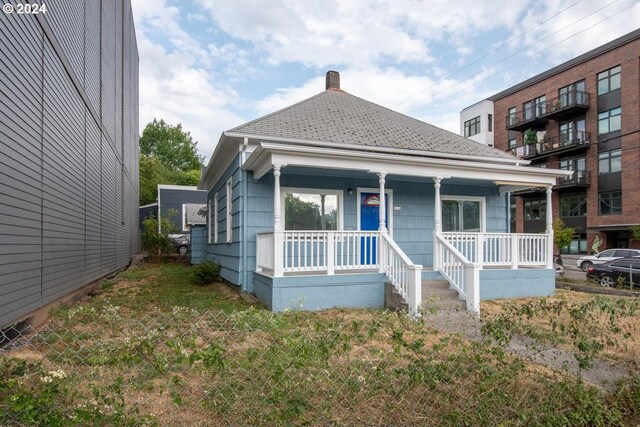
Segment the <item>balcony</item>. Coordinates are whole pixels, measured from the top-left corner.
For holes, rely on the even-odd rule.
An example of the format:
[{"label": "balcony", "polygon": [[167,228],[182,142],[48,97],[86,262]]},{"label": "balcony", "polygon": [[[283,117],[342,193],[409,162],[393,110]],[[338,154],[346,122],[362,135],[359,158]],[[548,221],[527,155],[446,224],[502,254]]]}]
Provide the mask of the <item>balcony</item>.
[{"label": "balcony", "polygon": [[590,172],[582,170],[577,170],[579,171],[574,171],[574,174],[570,176],[566,176],[559,178],[557,184],[553,187],[556,188],[583,187],[588,187],[590,184]]},{"label": "balcony", "polygon": [[548,120],[545,116],[547,112],[545,102],[531,108],[525,108],[522,112],[506,115],[506,129],[516,131],[524,131],[530,128],[538,128],[543,126]]},{"label": "balcony", "polygon": [[516,157],[524,159],[530,159],[585,148],[589,146],[590,142],[590,133],[586,131],[574,131],[559,134],[551,137],[547,136],[540,142],[534,144],[517,147],[511,150]]},{"label": "balcony", "polygon": [[546,102],[546,110],[542,117],[555,120],[557,121],[563,119],[583,113],[590,108],[590,94],[586,92],[574,90],[563,94],[556,98]]}]

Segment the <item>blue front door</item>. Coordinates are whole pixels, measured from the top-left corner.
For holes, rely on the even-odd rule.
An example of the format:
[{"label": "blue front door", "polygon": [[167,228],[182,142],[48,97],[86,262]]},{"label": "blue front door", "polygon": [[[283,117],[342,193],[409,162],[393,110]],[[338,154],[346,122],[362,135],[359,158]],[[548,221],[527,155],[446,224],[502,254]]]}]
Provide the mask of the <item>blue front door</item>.
[{"label": "blue front door", "polygon": [[[379,193],[366,193],[364,192],[360,194],[360,229],[363,231],[374,231],[379,229]],[[377,244],[376,237],[362,237],[360,248],[360,262],[364,265],[376,264],[376,252]],[[385,202],[386,219],[388,219],[388,204],[385,197]]]}]

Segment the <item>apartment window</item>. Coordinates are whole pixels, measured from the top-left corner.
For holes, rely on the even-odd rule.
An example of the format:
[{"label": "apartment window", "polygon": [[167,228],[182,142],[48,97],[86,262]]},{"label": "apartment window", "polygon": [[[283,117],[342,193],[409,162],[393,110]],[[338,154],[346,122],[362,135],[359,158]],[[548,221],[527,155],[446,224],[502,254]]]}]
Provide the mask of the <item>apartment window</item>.
[{"label": "apartment window", "polygon": [[341,229],[342,213],[342,191],[317,189],[305,189],[283,188],[282,191],[283,196],[284,230],[336,230]]},{"label": "apartment window", "polygon": [[481,128],[480,121],[480,116],[479,116],[464,122],[464,136],[467,137],[475,135],[479,133],[480,133]]},{"label": "apartment window", "polygon": [[565,196],[560,198],[560,213],[561,217],[576,217],[585,216],[587,212],[586,195],[574,195],[572,196]]},{"label": "apartment window", "polygon": [[508,126],[511,126],[515,124],[517,120],[517,116],[516,107],[510,107],[508,111]]},{"label": "apartment window", "polygon": [[606,71],[602,72],[597,75],[597,86],[598,96],[620,88],[621,84],[621,80],[620,73],[621,70],[619,65]]},{"label": "apartment window", "polygon": [[525,220],[530,221],[537,220],[541,220],[545,219],[546,215],[546,200],[543,199],[539,200],[533,200],[525,201],[524,206],[524,212]]},{"label": "apartment window", "polygon": [[232,178],[229,178],[226,184],[226,242],[231,244],[232,240],[232,226],[233,204],[233,194]]},{"label": "apartment window", "polygon": [[442,196],[442,225],[443,231],[475,231],[480,232],[484,231],[484,220],[485,216],[484,209],[484,198],[461,197],[451,196]]},{"label": "apartment window", "polygon": [[609,151],[598,153],[598,161],[599,175],[607,174],[621,171],[621,149],[618,149]]},{"label": "apartment window", "polygon": [[488,114],[488,131],[491,132],[492,132],[493,122],[493,116],[492,114]]},{"label": "apartment window", "polygon": [[605,134],[610,132],[619,131],[621,128],[621,106],[607,111],[602,112],[598,114],[598,134]]},{"label": "apartment window", "polygon": [[560,142],[562,145],[574,143],[582,143],[586,141],[586,122],[585,118],[581,118],[576,120],[563,123],[559,125]]},{"label": "apartment window", "polygon": [[567,106],[575,103],[580,104],[585,104],[587,100],[586,99],[586,93],[585,95],[586,85],[585,80],[581,80],[570,85],[563,87],[558,90],[558,99],[556,102],[555,107],[556,109],[563,108]]},{"label": "apartment window", "polygon": [[613,191],[611,192],[607,192],[599,193],[599,211],[600,215],[622,213],[622,198],[621,191]]},{"label": "apartment window", "polygon": [[515,138],[513,138],[508,140],[508,148],[511,149],[515,149],[516,147],[516,142],[517,142]]},{"label": "apartment window", "polygon": [[216,192],[214,196],[213,203],[213,242],[214,244],[218,243],[218,222],[219,218],[218,213],[218,193]]}]

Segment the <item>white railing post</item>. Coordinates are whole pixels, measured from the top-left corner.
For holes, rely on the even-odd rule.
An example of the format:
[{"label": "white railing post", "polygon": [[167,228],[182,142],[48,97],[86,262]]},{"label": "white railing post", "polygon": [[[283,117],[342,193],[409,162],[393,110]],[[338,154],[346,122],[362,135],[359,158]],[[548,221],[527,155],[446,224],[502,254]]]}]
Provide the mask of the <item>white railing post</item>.
[{"label": "white railing post", "polygon": [[333,275],[335,271],[335,233],[330,231],[327,235],[326,248],[326,255],[327,275]]},{"label": "white railing post", "polygon": [[518,249],[518,235],[519,234],[515,233],[511,236],[511,269],[517,269],[518,267],[518,258],[519,254]]},{"label": "white railing post", "polygon": [[479,276],[480,274],[480,265],[472,263],[465,264],[466,299],[466,307],[468,311],[474,312],[479,314],[480,310],[480,286],[479,288],[480,280]]},{"label": "white railing post", "polygon": [[381,234],[377,237],[378,259],[378,264],[379,262],[378,271],[380,273],[385,273],[387,261],[387,246],[384,241]]},{"label": "white railing post", "polygon": [[484,251],[485,235],[482,233],[478,233],[476,237],[476,253],[475,262],[481,266],[483,265],[484,261]]},{"label": "white railing post", "polygon": [[273,277],[283,277],[284,261],[283,255],[284,239],[284,233],[281,231],[274,231],[273,236],[273,266]]},{"label": "white railing post", "polygon": [[407,302],[410,313],[414,315],[418,314],[422,298],[421,293],[421,279],[422,265],[410,265],[407,267],[408,281],[408,295]]}]

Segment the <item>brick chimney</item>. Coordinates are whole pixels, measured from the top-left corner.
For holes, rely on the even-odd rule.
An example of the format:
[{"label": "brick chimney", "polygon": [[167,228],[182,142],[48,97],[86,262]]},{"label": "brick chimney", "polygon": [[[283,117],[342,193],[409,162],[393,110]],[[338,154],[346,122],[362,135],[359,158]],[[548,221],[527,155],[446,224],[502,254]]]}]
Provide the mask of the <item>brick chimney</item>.
[{"label": "brick chimney", "polygon": [[326,74],[326,90],[340,90],[340,76],[339,72],[335,71],[328,71]]}]

